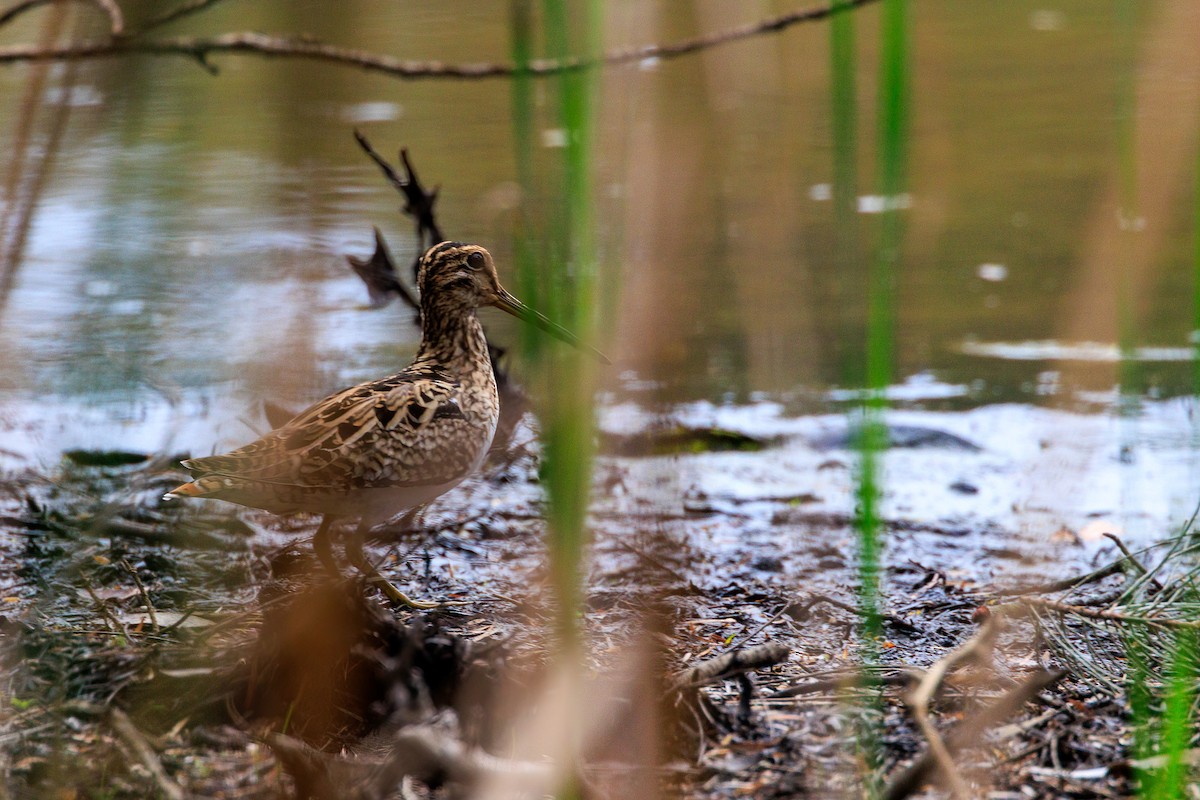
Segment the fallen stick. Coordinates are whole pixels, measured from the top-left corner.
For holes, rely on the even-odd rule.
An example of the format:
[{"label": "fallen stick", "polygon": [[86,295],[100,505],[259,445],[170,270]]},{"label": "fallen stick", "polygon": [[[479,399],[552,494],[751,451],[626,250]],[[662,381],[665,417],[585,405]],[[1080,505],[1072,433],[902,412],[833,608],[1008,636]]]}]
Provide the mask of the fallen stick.
[{"label": "fallen stick", "polygon": [[1134,623],[1165,628],[1192,630],[1200,630],[1200,620],[1182,620],[1173,618],[1132,615],[1109,609],[1096,609],[1085,606],[1064,603],[1043,598],[1026,597],[1015,603],[993,607],[993,611],[998,613],[1027,612],[1037,608],[1041,608],[1063,614],[1074,614],[1082,617],[1120,622]]},{"label": "fallen stick", "polygon": [[995,592],[996,597],[1018,597],[1033,594],[1044,594],[1070,590],[1105,578],[1121,572],[1125,562],[1124,557],[1086,575],[1036,585],[1009,589],[1002,589]]},{"label": "fallen stick", "polygon": [[785,645],[770,643],[738,650],[721,655],[679,672],[671,680],[668,689],[676,693],[687,688],[694,688],[749,672],[779,664],[788,658],[790,651]]},{"label": "fallen stick", "polygon": [[918,726],[929,744],[929,753],[948,783],[952,795],[956,798],[968,798],[970,790],[959,772],[945,743],[929,718],[928,706],[941,687],[948,672],[961,664],[972,662],[982,662],[990,657],[999,631],[1001,616],[990,615],[976,634],[964,644],[941,659],[925,672],[916,686],[905,700]]},{"label": "fallen stick", "polygon": [[[1011,689],[993,703],[987,706],[955,728],[945,739],[946,749],[951,755],[977,742],[987,730],[995,726],[1015,712],[1026,702],[1062,678],[1066,673],[1062,671],[1039,671],[1032,674],[1022,683]],[[882,800],[903,800],[919,790],[937,764],[931,753],[926,753],[895,778],[882,795]]]},{"label": "fallen stick", "polygon": [[111,727],[130,749],[153,778],[160,792],[169,800],[183,800],[186,796],[182,788],[167,775],[157,754],[143,735],[124,712],[117,708],[112,708],[109,718]]}]

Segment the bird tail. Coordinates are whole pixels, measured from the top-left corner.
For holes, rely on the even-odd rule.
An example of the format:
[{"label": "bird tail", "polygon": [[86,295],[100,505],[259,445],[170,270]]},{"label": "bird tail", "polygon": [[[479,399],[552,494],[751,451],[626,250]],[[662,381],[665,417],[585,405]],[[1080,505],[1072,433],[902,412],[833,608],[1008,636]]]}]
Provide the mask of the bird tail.
[{"label": "bird tail", "polygon": [[224,477],[216,476],[206,476],[184,484],[171,490],[164,495],[164,499],[175,497],[203,497],[215,495],[221,491],[229,488],[230,481]]}]

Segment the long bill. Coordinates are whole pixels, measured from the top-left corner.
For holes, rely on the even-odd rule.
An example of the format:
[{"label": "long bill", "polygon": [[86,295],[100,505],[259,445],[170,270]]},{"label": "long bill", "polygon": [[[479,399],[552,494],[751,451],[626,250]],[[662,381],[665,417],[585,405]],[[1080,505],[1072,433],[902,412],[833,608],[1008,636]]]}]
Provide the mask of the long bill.
[{"label": "long bill", "polygon": [[501,288],[494,303],[495,306],[518,318],[530,323],[548,333],[580,350],[591,354],[603,364],[611,364],[610,360],[602,353],[594,348],[582,342],[577,336],[526,305],[506,290]]}]

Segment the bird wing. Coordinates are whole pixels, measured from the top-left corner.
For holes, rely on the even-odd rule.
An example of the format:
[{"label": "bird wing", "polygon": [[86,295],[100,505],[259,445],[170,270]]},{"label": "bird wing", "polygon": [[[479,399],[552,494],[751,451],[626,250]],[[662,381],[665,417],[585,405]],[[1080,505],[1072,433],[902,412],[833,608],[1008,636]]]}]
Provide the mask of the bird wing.
[{"label": "bird wing", "polygon": [[223,455],[188,460],[183,464],[198,478],[213,475],[264,483],[333,491],[442,483],[460,476],[462,468],[444,453],[444,444],[456,424],[466,424],[457,400],[459,384],[439,369],[415,365],[391,377],[353,387],[319,401],[276,430],[251,443]]}]

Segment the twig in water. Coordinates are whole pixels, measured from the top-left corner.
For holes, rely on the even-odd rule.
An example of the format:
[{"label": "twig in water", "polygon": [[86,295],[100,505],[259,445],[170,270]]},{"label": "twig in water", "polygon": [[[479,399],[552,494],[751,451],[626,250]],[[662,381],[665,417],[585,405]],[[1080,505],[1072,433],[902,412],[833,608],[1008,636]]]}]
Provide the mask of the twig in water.
[{"label": "twig in water", "polygon": [[412,166],[406,149],[401,149],[400,154],[405,175],[401,176],[394,167],[375,150],[365,135],[356,129],[354,133],[355,139],[367,155],[377,164],[388,180],[405,198],[404,213],[416,220],[418,242],[422,248],[436,244],[445,239],[437,223],[434,210],[439,188],[435,187],[431,190],[426,190]]},{"label": "twig in water", "polygon": [[347,256],[347,260],[355,272],[367,287],[371,308],[380,308],[387,305],[393,293],[399,296],[409,307],[419,310],[419,304],[416,298],[404,283],[400,280],[385,240],[379,228],[374,227],[375,248],[373,253],[368,259],[361,259],[354,256]]}]

